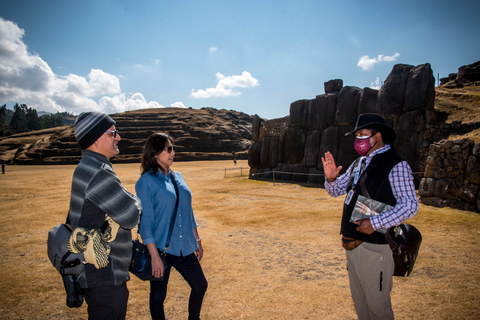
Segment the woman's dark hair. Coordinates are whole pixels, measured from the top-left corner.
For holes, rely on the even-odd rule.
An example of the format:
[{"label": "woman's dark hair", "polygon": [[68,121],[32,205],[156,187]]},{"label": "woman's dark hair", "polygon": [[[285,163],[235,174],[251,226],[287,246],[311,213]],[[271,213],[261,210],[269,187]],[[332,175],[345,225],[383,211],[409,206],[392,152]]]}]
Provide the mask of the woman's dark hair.
[{"label": "woman's dark hair", "polygon": [[163,168],[158,164],[156,159],[156,155],[162,152],[166,146],[169,139],[173,145],[173,138],[166,134],[162,133],[154,133],[149,137],[145,143],[141,163],[141,174],[145,174],[143,173],[151,171],[154,175],[159,170],[166,173],[167,168]]}]

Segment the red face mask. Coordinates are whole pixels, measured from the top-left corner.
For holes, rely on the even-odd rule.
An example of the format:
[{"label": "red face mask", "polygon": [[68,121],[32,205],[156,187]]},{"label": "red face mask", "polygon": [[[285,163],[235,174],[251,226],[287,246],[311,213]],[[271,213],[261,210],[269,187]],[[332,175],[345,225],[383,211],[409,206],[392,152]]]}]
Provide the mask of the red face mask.
[{"label": "red face mask", "polygon": [[360,156],[364,156],[375,146],[376,142],[372,145],[370,143],[370,138],[374,136],[373,135],[369,136],[356,137],[354,143],[354,147],[356,151]]}]

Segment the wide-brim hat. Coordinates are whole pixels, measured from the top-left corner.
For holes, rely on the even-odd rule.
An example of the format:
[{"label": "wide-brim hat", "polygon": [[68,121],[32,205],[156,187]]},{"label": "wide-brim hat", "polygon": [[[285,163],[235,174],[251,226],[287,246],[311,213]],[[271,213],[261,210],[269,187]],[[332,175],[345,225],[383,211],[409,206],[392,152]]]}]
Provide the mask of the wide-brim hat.
[{"label": "wide-brim hat", "polygon": [[385,119],[381,116],[377,114],[371,113],[362,114],[358,117],[356,125],[354,130],[345,134],[345,136],[352,134],[359,130],[364,129],[371,129],[381,132],[382,136],[384,142],[393,142],[396,138],[396,134],[392,127],[391,127],[385,123]]}]

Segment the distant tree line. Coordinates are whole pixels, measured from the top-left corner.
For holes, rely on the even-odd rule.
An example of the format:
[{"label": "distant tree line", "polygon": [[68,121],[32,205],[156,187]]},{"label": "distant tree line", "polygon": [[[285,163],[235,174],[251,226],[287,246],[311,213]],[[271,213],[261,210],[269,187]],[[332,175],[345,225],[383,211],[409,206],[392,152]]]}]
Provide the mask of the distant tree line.
[{"label": "distant tree line", "polygon": [[0,136],[6,136],[17,133],[38,130],[55,127],[64,126],[64,119],[66,116],[73,117],[73,115],[66,113],[49,114],[38,116],[36,109],[31,108],[24,104],[19,105],[18,103],[14,105],[13,110],[7,109],[6,104],[2,105],[0,108]]}]

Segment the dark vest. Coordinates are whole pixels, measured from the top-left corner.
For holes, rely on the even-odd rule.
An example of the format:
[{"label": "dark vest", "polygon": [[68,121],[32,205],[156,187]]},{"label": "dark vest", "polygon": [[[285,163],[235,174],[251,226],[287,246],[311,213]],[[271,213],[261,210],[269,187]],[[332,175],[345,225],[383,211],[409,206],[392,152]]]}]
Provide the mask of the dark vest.
[{"label": "dark vest", "polygon": [[[357,239],[365,242],[379,244],[388,244],[383,234],[376,231],[369,235],[356,231],[357,225],[349,221],[356,201],[359,195],[367,196],[362,191],[361,185],[363,184],[368,192],[369,198],[388,204],[392,206],[396,205],[396,200],[393,194],[391,185],[388,177],[391,171],[400,161],[405,161],[391,148],[385,152],[375,155],[366,169],[362,174],[353,190],[354,194],[349,204],[344,203],[344,207],[341,225],[341,233],[346,237]],[[355,174],[353,169],[347,187],[347,192],[351,190]],[[361,158],[358,158],[355,162],[355,167],[357,166]]]}]

